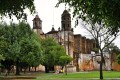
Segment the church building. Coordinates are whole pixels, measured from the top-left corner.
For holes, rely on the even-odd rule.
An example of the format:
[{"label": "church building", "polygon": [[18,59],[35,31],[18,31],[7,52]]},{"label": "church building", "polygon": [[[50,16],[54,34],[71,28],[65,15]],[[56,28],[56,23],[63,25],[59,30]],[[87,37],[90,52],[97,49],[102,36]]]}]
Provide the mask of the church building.
[{"label": "church building", "polygon": [[[73,32],[73,28],[71,26],[71,14],[66,10],[64,10],[61,16],[61,27],[58,28],[58,30],[55,30],[53,26],[51,30],[52,31],[47,32],[49,33],[44,33],[42,30],[42,21],[37,14],[33,20],[33,31],[39,35],[40,37],[44,39],[44,38],[51,37],[55,39],[58,43],[58,44],[63,45],[66,51],[66,54],[71,56],[73,59],[73,61],[71,63],[71,67],[67,68],[70,69],[67,71],[72,72],[83,70],[93,70],[95,66],[93,63],[93,59],[92,61],[90,56],[91,55],[91,51],[95,49],[96,48],[96,44],[94,39],[89,39],[79,34],[74,34]],[[89,56],[90,58],[88,58]]]}]

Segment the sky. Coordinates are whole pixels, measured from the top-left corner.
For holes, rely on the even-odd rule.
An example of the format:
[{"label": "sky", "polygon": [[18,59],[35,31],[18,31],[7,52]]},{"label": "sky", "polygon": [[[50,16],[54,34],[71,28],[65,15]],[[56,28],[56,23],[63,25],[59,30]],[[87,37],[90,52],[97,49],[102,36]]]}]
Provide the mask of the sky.
[{"label": "sky", "polygon": [[[27,20],[31,27],[32,28],[33,28],[33,24],[32,21],[36,14],[38,14],[40,18],[42,21],[42,28],[44,33],[46,33],[50,31],[52,27],[53,24],[56,31],[57,29],[58,31],[58,27],[61,27],[61,15],[65,9],[65,5],[63,4],[61,4],[57,9],[55,6],[58,1],[59,0],[34,0],[35,5],[37,13],[33,15],[30,14],[28,9],[27,9],[24,11],[28,14],[28,18]],[[71,20],[72,24],[72,28],[74,28],[74,34],[82,34],[80,35],[88,37],[90,35],[87,35],[85,30],[82,28],[81,27],[82,25],[77,26],[76,28],[74,27],[75,23],[75,19],[71,16],[73,15],[70,16],[74,19],[71,19],[72,21]],[[119,37],[114,41],[116,45],[120,48],[120,37]],[[7,18],[5,18],[5,21],[7,22],[11,21]],[[17,19],[14,18],[14,22],[18,23]],[[72,12],[68,12],[71,13],[72,15]],[[68,9],[67,6],[66,9]]]}]

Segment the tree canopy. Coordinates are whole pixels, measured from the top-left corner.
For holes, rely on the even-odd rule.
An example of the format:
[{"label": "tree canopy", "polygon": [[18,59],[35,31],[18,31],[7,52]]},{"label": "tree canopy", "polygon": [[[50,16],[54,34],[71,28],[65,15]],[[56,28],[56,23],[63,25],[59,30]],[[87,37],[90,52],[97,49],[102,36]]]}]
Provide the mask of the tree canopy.
[{"label": "tree canopy", "polygon": [[119,47],[113,43],[112,42],[109,46],[104,49],[104,52],[109,52],[107,53],[115,54],[119,55],[120,51]]},{"label": "tree canopy", "polygon": [[73,58],[67,55],[63,56],[61,56],[59,61],[61,66],[64,66],[71,62]]},{"label": "tree canopy", "polygon": [[117,63],[120,64],[120,53],[117,57]]},{"label": "tree canopy", "polygon": [[69,5],[71,9],[72,8],[73,8],[73,12],[74,16],[78,16],[77,17],[82,19],[84,21],[88,21],[86,22],[92,21],[93,24],[97,23],[99,24],[104,23],[105,26],[106,24],[108,28],[111,33],[114,34],[119,31],[120,25],[120,11],[119,13],[120,9],[120,1],[118,0],[59,0],[58,4],[57,5],[58,7],[60,3],[64,3]]},{"label": "tree canopy", "polygon": [[66,52],[64,48],[62,47],[64,46],[59,45],[54,39],[50,38],[45,38],[47,39],[43,39],[41,45],[42,43],[43,51],[44,49],[43,54],[43,60],[42,65],[46,66],[45,67],[46,72],[49,72],[49,68],[55,66],[56,65],[60,65],[59,60],[60,60],[60,56],[62,56],[66,55]]},{"label": "tree canopy", "polygon": [[[8,67],[9,70],[12,63],[12,66],[14,62],[15,63],[16,69],[16,74],[19,74],[19,70],[18,72],[20,65],[18,64],[22,63],[23,64],[27,64],[29,66],[33,66],[31,67],[37,66],[39,65],[42,59],[42,51],[40,42],[40,38],[35,34],[34,33],[31,29],[29,25],[29,24],[22,22],[21,22],[18,24],[11,23],[10,25],[5,24],[1,24],[0,27],[0,54],[1,55],[4,57],[5,57],[5,61],[3,61],[1,62],[5,65],[3,66],[7,66],[9,65],[9,69]],[[11,62],[11,64],[8,64],[9,63]]]},{"label": "tree canopy", "polygon": [[26,15],[27,16],[25,12],[24,11],[27,7],[29,9],[31,13],[34,13],[35,11],[34,0],[0,0],[0,15],[3,16],[9,16],[11,18],[13,15],[17,17],[17,19],[23,18],[26,19]]}]

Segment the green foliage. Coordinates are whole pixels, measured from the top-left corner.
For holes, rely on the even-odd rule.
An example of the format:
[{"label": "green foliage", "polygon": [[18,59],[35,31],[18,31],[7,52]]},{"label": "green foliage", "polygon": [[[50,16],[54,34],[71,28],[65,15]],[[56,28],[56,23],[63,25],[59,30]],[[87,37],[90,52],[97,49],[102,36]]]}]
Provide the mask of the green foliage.
[{"label": "green foliage", "polygon": [[0,55],[0,61],[3,60],[4,62],[5,58],[5,57],[2,56],[4,55]]},{"label": "green foliage", "polygon": [[37,37],[36,38],[32,39],[34,38],[29,39],[25,39],[24,37],[23,41],[22,39],[20,43],[22,47],[21,50],[21,55],[22,53],[21,57],[22,55],[21,62],[25,62],[30,64],[28,65],[35,67],[33,66],[37,66],[41,63],[42,59],[42,52],[40,43],[35,40]]},{"label": "green foliage", "polygon": [[98,53],[99,51],[99,49],[98,48],[94,48],[95,53]]},{"label": "green foliage", "polygon": [[[82,19],[84,21],[88,21],[86,22],[92,21],[92,24],[98,23],[99,24],[104,23],[102,24],[107,25],[107,28],[110,29],[108,30],[112,32],[112,34],[117,34],[115,33],[119,31],[120,21],[120,14],[119,16],[120,12],[119,13],[120,9],[120,1],[118,0],[59,0],[58,4],[57,5],[58,7],[60,3],[64,3],[69,5],[72,9],[73,7],[73,12],[74,16],[78,16],[77,17]],[[77,22],[78,24],[78,21]]]},{"label": "green foliage", "polygon": [[0,32],[1,30],[0,37],[0,54],[4,56],[6,60],[10,60],[16,62],[19,60],[20,63],[25,63],[30,65],[31,66],[35,66],[39,65],[42,59],[41,60],[42,56],[41,58],[42,54],[42,51],[40,42],[40,38],[38,38],[38,36],[32,32],[32,30],[30,28],[29,24],[23,23],[25,22],[21,22],[18,24],[11,23],[10,25],[5,24],[1,24],[0,27]]},{"label": "green foliage", "polygon": [[113,46],[113,47],[112,51],[111,49],[112,53],[116,53],[117,55],[120,54],[120,50],[117,46]]},{"label": "green foliage", "polygon": [[120,53],[117,57],[117,61],[119,65],[120,63]]},{"label": "green foliage", "polygon": [[114,53],[118,55],[119,55],[120,51],[119,47],[118,47],[113,43],[112,43],[107,47],[106,48],[104,51],[108,52],[112,54],[114,54]]},{"label": "green foliage", "polygon": [[67,55],[63,56],[61,56],[59,62],[61,66],[65,66],[66,65],[72,61],[72,57],[71,57]]},{"label": "green foliage", "polygon": [[56,42],[54,39],[50,38],[45,38],[47,39],[43,39],[41,42],[43,43],[41,43],[44,51],[43,52],[43,61],[42,65],[50,67],[53,67],[54,65],[58,65],[59,63],[60,56],[66,55],[66,53],[63,47],[64,46],[62,46],[57,43]]},{"label": "green foliage", "polygon": [[17,17],[17,19],[22,19],[20,18],[27,19],[26,17],[27,17],[26,13],[24,11],[27,7],[29,9],[31,13],[35,13],[35,11],[34,0],[8,0],[10,1],[6,0],[0,0],[0,15],[3,16],[9,16],[11,18],[13,15]]},{"label": "green foliage", "polygon": [[0,37],[0,54],[5,54],[8,48],[8,43],[4,37]]}]

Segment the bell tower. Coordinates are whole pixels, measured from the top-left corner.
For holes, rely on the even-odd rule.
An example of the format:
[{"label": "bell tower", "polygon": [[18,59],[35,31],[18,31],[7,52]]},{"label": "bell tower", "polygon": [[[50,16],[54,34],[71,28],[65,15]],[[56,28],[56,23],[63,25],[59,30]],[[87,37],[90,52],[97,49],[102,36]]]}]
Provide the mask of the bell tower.
[{"label": "bell tower", "polygon": [[65,31],[70,31],[71,29],[71,16],[67,10],[64,10],[62,15],[61,18],[61,29]]},{"label": "bell tower", "polygon": [[[65,9],[62,14],[61,17],[61,29],[60,34],[62,39],[62,43],[61,41],[62,45],[64,45],[65,51],[66,49],[66,54],[71,56],[72,58],[73,56],[73,29],[71,27],[71,14]],[[72,63],[71,62],[71,64],[72,64]]]},{"label": "bell tower", "polygon": [[42,27],[42,21],[39,17],[37,14],[33,20],[33,31],[37,33],[38,34],[43,34]]}]

